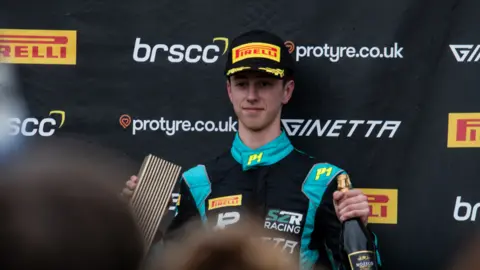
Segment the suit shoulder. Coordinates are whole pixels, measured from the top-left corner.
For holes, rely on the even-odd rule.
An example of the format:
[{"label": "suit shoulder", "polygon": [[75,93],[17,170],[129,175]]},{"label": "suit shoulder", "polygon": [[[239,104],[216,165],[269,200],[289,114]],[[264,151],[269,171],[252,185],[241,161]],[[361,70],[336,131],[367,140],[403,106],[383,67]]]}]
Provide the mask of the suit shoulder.
[{"label": "suit shoulder", "polygon": [[295,148],[293,152],[293,153],[295,157],[298,161],[303,163],[307,165],[316,163],[319,160],[314,156],[310,155],[307,153],[303,151],[296,148]]},{"label": "suit shoulder", "polygon": [[304,172],[305,181],[320,183],[323,185],[327,185],[340,174],[346,173],[345,170],[333,164],[319,159],[302,151],[295,149],[295,159],[298,162],[295,167],[300,170]]},{"label": "suit shoulder", "polygon": [[190,172],[197,169],[199,167],[203,167],[201,166],[208,167],[215,166],[218,162],[226,158],[226,157],[229,152],[227,151],[225,151],[220,154],[212,158],[204,160],[203,162],[198,163],[184,171],[184,173]]},{"label": "suit shoulder", "polygon": [[326,168],[330,167],[333,169],[340,170],[338,171],[343,171],[345,170],[341,168],[332,163],[326,162],[301,150],[295,149],[296,155],[298,158],[300,160],[311,168],[319,168],[326,167]]},{"label": "suit shoulder", "polygon": [[195,177],[200,175],[208,177],[209,181],[219,178],[217,176],[230,168],[236,164],[232,157],[229,151],[224,151],[219,155],[204,162],[190,168],[183,173],[183,178],[188,177]]}]

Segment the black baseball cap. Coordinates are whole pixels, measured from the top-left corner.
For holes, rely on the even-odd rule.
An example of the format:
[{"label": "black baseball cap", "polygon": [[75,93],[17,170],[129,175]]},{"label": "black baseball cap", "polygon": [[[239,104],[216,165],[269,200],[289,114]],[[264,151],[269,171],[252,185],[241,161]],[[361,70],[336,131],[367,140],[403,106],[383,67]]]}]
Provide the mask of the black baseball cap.
[{"label": "black baseball cap", "polygon": [[262,30],[254,30],[244,33],[232,40],[228,53],[228,57],[225,69],[225,75],[228,77],[239,72],[252,70],[256,71],[265,72],[273,76],[280,78],[287,76],[293,76],[294,70],[294,61],[282,39],[275,34]]}]

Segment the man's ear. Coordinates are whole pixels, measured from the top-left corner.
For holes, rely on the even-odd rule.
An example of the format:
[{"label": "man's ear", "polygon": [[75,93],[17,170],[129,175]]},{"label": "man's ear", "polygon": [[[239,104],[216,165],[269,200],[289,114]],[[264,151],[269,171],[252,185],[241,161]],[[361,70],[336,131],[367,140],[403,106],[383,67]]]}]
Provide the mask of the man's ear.
[{"label": "man's ear", "polygon": [[291,98],[295,87],[295,83],[294,80],[290,80],[285,83],[283,96],[282,103],[284,105],[288,103]]}]

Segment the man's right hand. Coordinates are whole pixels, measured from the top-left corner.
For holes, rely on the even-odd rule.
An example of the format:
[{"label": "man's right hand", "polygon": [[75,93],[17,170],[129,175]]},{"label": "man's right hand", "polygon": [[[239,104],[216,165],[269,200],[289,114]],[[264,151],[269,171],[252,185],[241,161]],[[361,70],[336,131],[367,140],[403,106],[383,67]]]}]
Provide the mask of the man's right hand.
[{"label": "man's right hand", "polygon": [[132,175],[128,181],[127,181],[123,190],[122,191],[122,195],[129,199],[131,199],[131,198],[136,187],[138,183],[138,177],[134,175]]}]

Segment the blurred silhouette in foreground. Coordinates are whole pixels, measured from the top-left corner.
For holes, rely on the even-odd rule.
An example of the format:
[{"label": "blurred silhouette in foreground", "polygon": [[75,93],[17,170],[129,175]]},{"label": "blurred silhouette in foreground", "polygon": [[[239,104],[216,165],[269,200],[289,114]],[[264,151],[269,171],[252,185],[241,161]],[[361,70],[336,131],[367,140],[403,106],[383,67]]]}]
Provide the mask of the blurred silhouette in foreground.
[{"label": "blurred silhouette in foreground", "polygon": [[14,152],[18,150],[21,146],[23,138],[20,136],[12,136],[11,134],[12,130],[9,122],[16,118],[23,119],[27,112],[24,100],[22,97],[14,66],[6,64],[2,64],[0,60],[0,164],[6,160]]},{"label": "blurred silhouette in foreground", "polygon": [[127,202],[119,194],[118,174],[123,174],[121,164],[116,163],[112,157],[105,152],[81,143],[66,143],[52,139],[51,143],[41,144],[24,151],[25,155],[16,157],[0,175],[0,270],[11,270],[137,270],[143,258],[143,241]]},{"label": "blurred silhouette in foreground", "polygon": [[454,261],[452,267],[448,268],[450,270],[480,270],[480,233],[477,231],[476,233],[472,233],[472,236],[464,246],[454,254]]},{"label": "blurred silhouette in foreground", "polygon": [[[295,260],[296,256],[282,254],[280,250],[272,247],[272,242],[268,243],[262,240],[259,235],[266,235],[262,228],[254,226],[253,223],[246,223],[222,230],[208,231],[201,229],[202,225],[197,223],[192,223],[187,226],[191,227],[186,231],[190,232],[182,241],[168,244],[161,257],[157,259],[156,267],[150,268],[153,270],[259,270],[291,270],[298,269],[298,264]],[[272,234],[273,238],[277,237]]]}]

